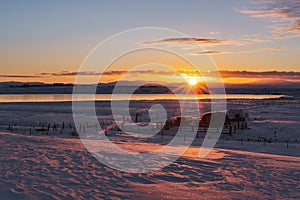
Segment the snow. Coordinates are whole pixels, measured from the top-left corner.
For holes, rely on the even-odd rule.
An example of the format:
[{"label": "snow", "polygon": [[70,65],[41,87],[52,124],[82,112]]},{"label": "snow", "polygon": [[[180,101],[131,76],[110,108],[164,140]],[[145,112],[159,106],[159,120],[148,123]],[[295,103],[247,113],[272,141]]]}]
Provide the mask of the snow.
[{"label": "snow", "polygon": [[[1,199],[133,199],[279,199],[300,199],[300,134],[299,130],[300,116],[300,103],[298,99],[256,100],[228,100],[228,108],[241,109],[250,114],[249,128],[231,135],[222,135],[215,148],[204,158],[199,158],[199,148],[203,141],[202,137],[196,139],[184,155],[175,162],[168,166],[155,172],[134,174],[117,171],[106,166],[97,161],[85,148],[81,140],[70,135],[74,128],[70,102],[36,103],[4,103],[0,104],[0,164],[0,195]],[[150,152],[161,148],[172,138],[171,133],[165,132],[163,136],[157,135],[150,138],[140,137],[136,138],[113,129],[108,135],[111,140],[124,149],[135,152]],[[96,109],[99,121],[111,121],[110,102],[96,102]],[[147,111],[149,101],[135,101],[131,112],[141,111],[140,121],[147,120]],[[42,122],[45,126],[49,123],[57,125],[59,130],[46,132],[33,132],[33,126],[41,127]],[[179,113],[174,112],[174,105],[167,101],[158,101],[165,106],[167,111],[173,111],[170,115],[175,116]],[[203,99],[202,104],[204,110],[208,112],[209,102]],[[60,130],[63,121],[66,127]],[[12,133],[6,133],[10,131],[9,126],[13,127]],[[186,131],[188,137],[189,130],[187,126]],[[269,142],[262,142],[265,138]],[[32,127],[32,133],[28,132]]]},{"label": "snow", "polygon": [[205,158],[201,159],[197,158],[199,147],[191,147],[186,154],[174,163],[167,167],[155,172],[143,174],[133,174],[116,171],[101,164],[86,151],[80,140],[73,138],[63,138],[43,136],[38,137],[7,133],[0,133],[1,174],[0,185],[0,197],[6,199],[85,199],[108,198],[135,199],[139,198],[148,199],[157,199],[162,198],[169,199],[214,198],[218,199],[263,198],[271,199],[296,198],[300,197],[299,183],[300,179],[300,158],[293,156],[282,156],[216,148]]},{"label": "snow", "polygon": [[[243,130],[232,136],[221,136],[225,140],[242,140],[247,141],[260,142],[264,139],[273,142],[286,143],[287,140],[292,143],[300,143],[300,132],[299,128],[300,122],[300,100],[296,99],[279,99],[261,100],[245,99],[243,100],[228,100],[227,105],[228,109],[241,109],[245,112],[249,113],[250,118],[249,129]],[[72,114],[72,106],[71,102],[38,102],[34,103],[0,103],[0,130],[5,131],[10,131],[8,126],[13,126],[13,132],[25,133],[29,133],[30,128],[43,126],[46,127],[50,124],[52,128],[55,123],[60,128],[64,122],[66,129],[64,132],[69,133],[73,131],[74,125]],[[131,105],[130,113],[134,116],[138,111],[139,115],[139,121],[144,121],[149,122],[149,116],[148,109],[153,105],[153,101],[134,101]],[[113,118],[111,115],[110,102],[106,101],[100,101],[96,103],[96,111],[98,118],[101,122],[110,123]],[[154,102],[161,104],[167,111],[169,117],[180,115],[176,101],[159,100]],[[209,111],[210,103],[206,100],[201,100],[201,109],[205,112]],[[122,121],[123,115],[118,117]],[[186,101],[189,103],[195,103],[192,101]],[[194,113],[191,110],[191,115]],[[60,133],[60,130],[55,133]],[[53,134],[52,131],[48,133]]]}]

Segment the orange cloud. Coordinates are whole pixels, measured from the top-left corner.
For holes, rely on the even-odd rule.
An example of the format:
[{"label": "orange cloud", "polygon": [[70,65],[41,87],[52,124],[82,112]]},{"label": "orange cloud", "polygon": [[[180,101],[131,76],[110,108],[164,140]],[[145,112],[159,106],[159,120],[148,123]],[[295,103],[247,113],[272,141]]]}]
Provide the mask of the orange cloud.
[{"label": "orange cloud", "polygon": [[102,75],[107,76],[122,75],[127,73],[132,74],[138,75],[141,74],[154,74],[165,75],[169,75],[170,73],[166,71],[147,70],[137,70],[133,71],[119,70],[114,70],[110,71],[107,71],[102,73],[100,72],[87,71],[79,72],[70,72],[66,71],[49,73],[41,73],[36,75],[39,76],[78,76],[76,75],[85,76],[98,76]]},{"label": "orange cloud", "polygon": [[[221,70],[220,73],[225,82],[234,82],[232,81],[240,82],[247,81],[251,79],[261,80],[262,79],[277,79],[290,80],[294,82],[299,82],[300,78],[300,72],[272,71],[254,72],[256,71],[233,71]],[[181,76],[181,74],[185,74],[192,77],[201,77],[200,73],[194,70],[179,70],[178,72],[153,70],[143,70],[138,71],[134,71],[130,72],[122,71],[109,71],[104,73],[108,81],[104,82],[110,82],[118,80],[117,78],[120,73],[128,73],[132,75],[133,79],[139,78],[144,80],[144,81],[148,80],[147,77],[156,77],[155,75],[159,76],[159,81],[166,81],[175,80],[171,77]],[[22,80],[37,81],[56,82],[73,83],[77,72],[65,72],[51,73],[42,73],[43,75],[6,75],[0,75],[0,77],[4,77],[5,81],[12,81]],[[205,72],[205,77],[209,79],[215,77],[216,70],[209,72]],[[98,77],[99,73],[85,72],[81,72],[81,75],[85,76],[89,76],[94,75]]]},{"label": "orange cloud", "polygon": [[13,75],[15,74],[9,75],[2,75],[4,74],[0,75],[0,77],[5,78],[38,78],[42,76],[36,75]]},{"label": "orange cloud", "polygon": [[159,40],[149,41],[142,42],[142,44],[146,45],[165,44],[176,45],[193,46],[198,44],[205,45],[216,45],[229,44],[234,42],[229,40],[224,40],[208,38],[197,38],[193,37],[195,38],[171,38],[163,39]]},{"label": "orange cloud", "polygon": [[285,50],[278,47],[269,47],[271,48],[266,48],[253,50],[237,51],[227,51],[223,52],[219,51],[213,51],[209,50],[207,51],[195,52],[190,55],[200,55],[217,54],[233,54],[250,53],[254,53],[270,51],[274,51]]}]

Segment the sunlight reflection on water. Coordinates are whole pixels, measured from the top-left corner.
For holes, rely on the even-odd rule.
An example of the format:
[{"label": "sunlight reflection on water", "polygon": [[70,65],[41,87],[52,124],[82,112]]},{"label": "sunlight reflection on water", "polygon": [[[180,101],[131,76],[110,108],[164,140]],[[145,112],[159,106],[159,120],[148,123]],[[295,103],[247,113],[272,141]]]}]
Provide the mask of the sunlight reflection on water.
[{"label": "sunlight reflection on water", "polygon": [[[72,94],[18,94],[14,95],[11,94],[7,95],[0,95],[0,103],[11,102],[72,102]],[[135,94],[131,96],[131,100],[176,100],[176,96],[172,94]],[[227,99],[274,99],[284,97],[284,95],[263,95],[241,94],[226,94]],[[78,99],[74,99],[74,101],[88,101],[92,100],[101,101],[111,101],[111,94],[101,94],[91,95],[81,94]],[[193,94],[181,94],[183,95],[178,95],[180,99],[191,100],[195,99]],[[123,94],[116,94],[114,100],[126,100],[127,95]],[[199,94],[196,99],[209,99],[212,97],[208,94]],[[214,98],[218,100],[218,95],[214,93]],[[219,98],[223,97],[221,94]]]}]

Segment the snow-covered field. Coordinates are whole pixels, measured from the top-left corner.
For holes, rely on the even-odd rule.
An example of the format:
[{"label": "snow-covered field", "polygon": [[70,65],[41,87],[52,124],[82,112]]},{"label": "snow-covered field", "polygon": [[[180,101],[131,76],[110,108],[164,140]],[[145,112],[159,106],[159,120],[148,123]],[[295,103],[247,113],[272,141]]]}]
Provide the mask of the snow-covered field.
[{"label": "snow-covered field", "polygon": [[[72,116],[71,103],[0,103],[0,126],[2,133],[0,133],[0,162],[1,166],[0,175],[0,199],[97,199],[101,198],[130,199],[240,199],[300,199],[300,115],[300,101],[296,99],[283,100],[231,100],[227,103],[229,108],[243,109],[250,114],[249,128],[231,135],[222,135],[216,146],[208,156],[200,159],[197,154],[203,138],[198,138],[183,156],[175,162],[161,170],[149,173],[135,174],[120,172],[105,166],[96,160],[84,147],[80,139],[69,135],[74,129]],[[168,135],[163,137],[157,136],[150,140],[126,138],[119,131],[111,131],[108,136],[124,149],[128,148],[135,151],[150,151],[163,145],[169,140]],[[109,102],[96,102],[97,114],[101,120],[110,120]],[[134,104],[133,113],[137,110],[141,113],[140,120],[147,120],[147,113],[145,109],[148,101],[136,101]],[[45,132],[35,132],[33,128],[47,127],[50,122],[51,128],[47,136]],[[168,102],[161,101],[173,115],[179,114],[173,111],[174,106]],[[208,112],[209,103],[202,101],[203,109]],[[57,125],[57,130],[52,130],[53,123]],[[61,130],[63,124],[65,129]],[[269,141],[264,143],[263,139]]]},{"label": "snow-covered field", "polygon": [[[244,99],[242,100],[228,100],[227,105],[228,109],[241,109],[249,113],[250,117],[249,128],[231,136],[221,136],[225,140],[239,140],[260,142],[264,139],[273,143],[276,142],[285,143],[288,139],[290,143],[300,143],[300,99],[290,99],[248,100]],[[59,130],[53,133],[52,129],[54,125],[59,129],[64,123],[63,135],[70,134],[74,128],[74,123],[72,113],[72,102],[41,102],[39,103],[0,103],[0,131],[7,132],[13,132],[29,134],[31,128],[33,133],[33,128],[46,128],[50,125],[51,130],[48,135],[58,135],[62,132]],[[133,101],[130,111],[133,119],[136,112],[139,112],[139,121],[149,121],[149,115],[148,111],[150,107],[154,102],[152,101]],[[96,102],[96,112],[100,122],[110,123],[113,119],[111,113],[110,102],[106,101],[102,101]],[[169,117],[180,115],[179,107],[176,101],[159,100],[155,102],[164,106],[167,112]],[[201,112],[205,112],[210,111],[210,103],[206,100],[201,100]],[[45,132],[36,134],[38,135],[45,134]],[[122,120],[122,115],[118,117]]]},{"label": "snow-covered field", "polygon": [[[206,158],[200,160],[197,156],[198,147],[191,147],[185,155],[169,166],[158,171],[144,174],[133,174],[120,172],[109,168],[101,164],[90,155],[78,139],[42,136],[40,137],[6,133],[1,133],[0,147],[1,163],[0,195],[1,199],[97,199],[101,198],[130,199],[200,199],[204,198],[211,199],[294,199],[300,198],[300,190],[299,186],[300,178],[300,158],[293,156],[283,156],[217,148],[212,151]],[[137,143],[136,148],[141,148]]]}]

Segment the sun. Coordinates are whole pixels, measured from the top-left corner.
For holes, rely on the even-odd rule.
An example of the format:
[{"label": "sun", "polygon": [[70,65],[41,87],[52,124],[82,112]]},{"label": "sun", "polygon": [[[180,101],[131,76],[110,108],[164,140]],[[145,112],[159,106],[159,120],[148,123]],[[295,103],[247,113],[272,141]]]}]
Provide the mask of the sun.
[{"label": "sun", "polygon": [[198,77],[194,76],[189,76],[185,74],[181,74],[181,75],[187,82],[190,86],[196,86],[199,82],[199,81]]},{"label": "sun", "polygon": [[193,78],[189,78],[188,83],[190,86],[195,86],[198,82],[196,78],[192,77]]}]

